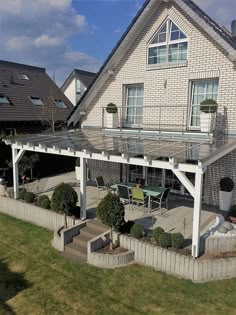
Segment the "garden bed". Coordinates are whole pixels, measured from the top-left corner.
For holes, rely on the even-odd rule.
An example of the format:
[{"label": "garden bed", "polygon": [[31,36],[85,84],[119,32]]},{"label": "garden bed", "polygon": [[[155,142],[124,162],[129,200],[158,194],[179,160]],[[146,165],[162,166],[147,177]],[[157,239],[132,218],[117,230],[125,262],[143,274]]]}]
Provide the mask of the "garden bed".
[{"label": "garden bed", "polygon": [[114,255],[122,253],[129,251],[128,250],[119,246],[117,246],[113,245],[113,249],[111,251],[110,246],[109,244],[104,247],[98,250],[97,253],[102,254],[107,254]]},{"label": "garden bed", "polygon": [[203,255],[200,258],[199,256],[199,260],[210,260],[219,259],[232,258],[236,258],[236,251],[232,252],[226,252],[218,253],[220,252],[216,253],[207,253]]}]

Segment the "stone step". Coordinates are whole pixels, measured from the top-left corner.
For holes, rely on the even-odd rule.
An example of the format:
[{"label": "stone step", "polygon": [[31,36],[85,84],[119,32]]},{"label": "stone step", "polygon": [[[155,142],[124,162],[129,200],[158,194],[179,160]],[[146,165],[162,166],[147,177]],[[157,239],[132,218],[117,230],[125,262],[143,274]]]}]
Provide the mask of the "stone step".
[{"label": "stone step", "polygon": [[72,243],[67,244],[65,247],[65,253],[69,254],[73,256],[75,256],[81,261],[87,261],[87,248],[82,247],[72,242]]},{"label": "stone step", "polygon": [[87,249],[87,243],[91,238],[87,236],[82,234],[82,235],[80,234],[74,237],[73,238],[73,242],[78,245]]},{"label": "stone step", "polygon": [[87,227],[81,229],[80,231],[80,235],[82,235],[88,238],[88,240],[90,240],[102,233],[102,232],[100,233],[99,231],[99,233],[92,228],[93,227],[89,227],[85,226]]},{"label": "stone step", "polygon": [[96,220],[90,220],[86,222],[86,227],[90,228],[95,231],[98,232],[98,235],[109,230],[109,227]]}]

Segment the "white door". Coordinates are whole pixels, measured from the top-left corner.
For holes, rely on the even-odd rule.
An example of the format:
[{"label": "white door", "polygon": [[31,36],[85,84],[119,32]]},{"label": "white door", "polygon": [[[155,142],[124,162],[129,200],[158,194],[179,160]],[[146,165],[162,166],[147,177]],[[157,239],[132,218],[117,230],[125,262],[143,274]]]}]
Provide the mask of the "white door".
[{"label": "white door", "polygon": [[144,90],[143,85],[131,85],[126,87],[126,110],[125,123],[125,127],[127,127],[142,128],[143,120],[143,94]]}]

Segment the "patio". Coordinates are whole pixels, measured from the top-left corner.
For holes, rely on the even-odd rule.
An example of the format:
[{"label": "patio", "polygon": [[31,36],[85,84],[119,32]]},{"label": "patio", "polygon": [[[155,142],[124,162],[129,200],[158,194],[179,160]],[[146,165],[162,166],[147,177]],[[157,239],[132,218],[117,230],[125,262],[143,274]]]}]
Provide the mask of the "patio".
[{"label": "patio", "polygon": [[[174,233],[181,232],[187,240],[192,238],[193,208],[193,201],[171,195],[170,194],[169,206],[169,210],[162,209],[162,215],[160,210],[148,213],[146,208],[141,207],[137,209],[135,206],[133,210],[129,209],[128,205],[125,206],[125,220],[132,220],[143,225],[145,230],[149,231],[158,226],[162,227],[165,231]],[[74,172],[71,172],[51,177],[43,178],[39,181],[34,182],[29,184],[28,190],[41,194],[47,194],[50,198],[57,183],[63,182],[71,184],[80,197],[80,183],[76,180]],[[200,230],[201,235],[205,233],[214,223],[218,212],[216,208],[209,206],[203,205],[201,217]],[[93,182],[87,182],[87,201],[86,205],[87,211],[87,218],[96,218],[97,194],[97,189]],[[100,196],[102,198],[102,192]]]}]

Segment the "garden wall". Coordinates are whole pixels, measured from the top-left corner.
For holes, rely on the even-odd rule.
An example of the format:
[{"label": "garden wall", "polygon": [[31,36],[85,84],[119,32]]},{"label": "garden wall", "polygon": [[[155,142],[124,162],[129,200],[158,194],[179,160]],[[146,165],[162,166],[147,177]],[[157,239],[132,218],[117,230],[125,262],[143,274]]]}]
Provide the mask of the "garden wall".
[{"label": "garden wall", "polygon": [[[59,214],[49,210],[43,209],[32,204],[29,204],[22,201],[13,199],[8,197],[0,196],[0,212],[16,218],[25,221],[32,223],[41,227],[46,228],[53,231],[64,225],[64,214]],[[69,227],[75,224],[73,217],[67,217],[67,223]]]},{"label": "garden wall", "polygon": [[217,237],[217,236],[207,238],[206,240],[202,239],[201,242],[203,242],[203,249],[205,253],[228,252],[232,251],[236,251],[236,235],[224,235],[226,236],[221,236]]},{"label": "garden wall", "polygon": [[133,238],[125,235],[120,235],[119,237],[121,246],[129,250],[134,251],[135,255],[134,258],[135,262],[152,267],[159,271],[169,274],[197,282],[204,282],[214,280],[219,280],[229,278],[236,277],[236,258],[219,259],[211,260],[206,260],[196,259],[173,252]]},{"label": "garden wall", "polygon": [[93,252],[88,255],[88,263],[89,263],[96,266],[104,268],[112,268],[124,266],[134,261],[134,252],[132,251],[127,251],[127,252],[116,254],[100,254],[96,252]]}]

